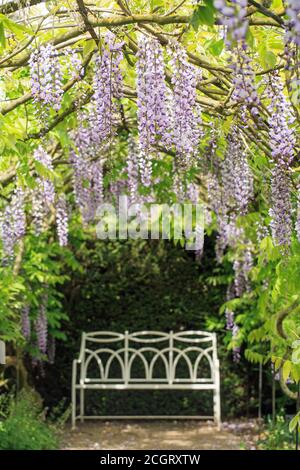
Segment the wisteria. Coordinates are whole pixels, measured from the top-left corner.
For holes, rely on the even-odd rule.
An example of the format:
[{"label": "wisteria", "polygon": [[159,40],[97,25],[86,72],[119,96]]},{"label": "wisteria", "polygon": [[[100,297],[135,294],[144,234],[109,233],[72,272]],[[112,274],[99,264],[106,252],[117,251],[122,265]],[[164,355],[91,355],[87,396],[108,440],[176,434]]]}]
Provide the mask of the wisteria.
[{"label": "wisteria", "polygon": [[138,155],[138,161],[139,171],[141,179],[142,184],[147,187],[151,186],[152,166],[152,161],[150,157],[149,159],[149,153],[148,155],[142,150],[141,150]]},{"label": "wisteria", "polygon": [[260,222],[256,222],[256,233],[257,241],[260,243],[265,237],[269,236],[269,229],[264,223],[264,221],[258,221]]},{"label": "wisteria", "polygon": [[46,210],[43,194],[42,192],[37,190],[33,190],[31,193],[32,197],[31,196],[32,206],[32,218],[34,230],[36,235],[40,235],[43,232],[45,217],[47,213],[47,208]]},{"label": "wisteria", "polygon": [[87,177],[89,173],[88,168],[88,161],[79,153],[74,152],[76,151],[71,151],[70,156],[70,161],[74,171],[73,182],[74,191],[76,204],[77,204],[80,210],[84,220],[87,223],[90,219],[89,209],[90,195],[90,188],[85,182]]},{"label": "wisteria", "polygon": [[14,237],[16,241],[20,239],[25,235],[26,229],[26,225],[25,202],[25,193],[22,187],[17,186],[13,194],[12,198],[11,203],[13,222],[13,227]]},{"label": "wisteria", "polygon": [[94,201],[95,207],[97,210],[98,205],[102,203],[104,198],[104,192],[103,169],[103,163],[100,158],[99,160],[91,163],[90,171],[91,175],[92,186],[92,190]]},{"label": "wisteria", "polygon": [[111,139],[114,133],[114,127],[116,124],[116,116],[118,112],[115,100],[121,97],[122,91],[122,74],[120,68],[120,63],[123,57],[122,48],[122,43],[116,41],[115,35],[111,33],[107,33],[101,53],[96,56],[95,63],[94,80],[93,84],[94,92],[92,102],[92,108],[89,120],[94,132],[93,136],[95,141],[99,144],[104,143],[107,139]]},{"label": "wisteria", "polygon": [[289,17],[288,30],[289,28],[288,38],[297,45],[300,46],[300,4],[298,0],[287,0],[287,7],[286,12]]},{"label": "wisteria", "polygon": [[259,107],[260,101],[255,80],[255,74],[251,64],[251,60],[248,53],[247,47],[244,41],[237,50],[236,54],[233,60],[231,61],[230,66],[233,72],[233,85],[232,100],[242,105],[241,112],[241,116],[244,123],[246,124],[246,119],[245,112],[247,108],[250,110],[251,115],[255,118],[259,118]]},{"label": "wisteria", "polygon": [[222,176],[222,182],[227,199],[226,203],[237,211],[237,213],[242,215],[246,213],[250,202],[253,197],[253,176],[248,161],[245,149],[241,139],[240,133],[235,128],[233,131],[228,137],[228,146],[221,170]]},{"label": "wisteria", "polygon": [[152,155],[157,144],[164,145],[170,145],[170,140],[169,117],[167,109],[167,89],[165,75],[164,61],[162,48],[157,39],[141,35],[138,42],[139,48],[137,55],[137,62],[136,66],[137,78],[136,82],[137,94],[137,108],[139,140],[139,148],[141,155],[141,172],[143,180],[143,184],[148,185],[151,177],[151,163]]},{"label": "wisteria", "polygon": [[128,190],[130,198],[130,202],[133,203],[137,202],[138,194],[138,184],[139,182],[138,177],[139,175],[138,168],[139,163],[137,146],[133,138],[130,138],[128,143],[127,168],[127,180]]},{"label": "wisteria", "polygon": [[1,235],[3,248],[4,260],[5,263],[10,261],[13,259],[14,251],[14,245],[15,243],[13,229],[13,223],[11,206],[7,205],[2,216],[1,225]]},{"label": "wisteria", "polygon": [[[40,191],[44,198],[46,205],[50,206],[54,203],[55,195],[55,190],[53,181],[47,176],[39,176],[37,180],[38,191]],[[44,149],[42,146],[39,146],[34,152],[33,156],[35,161],[39,162],[50,174],[53,170],[52,158]]]},{"label": "wisteria", "polygon": [[232,335],[233,343],[234,343],[232,351],[233,351],[233,361],[237,363],[238,362],[240,361],[241,357],[241,350],[240,346],[235,344],[237,338],[239,334],[240,329],[238,325],[236,324],[235,323],[232,329]]},{"label": "wisteria", "polygon": [[268,123],[269,123],[269,135],[273,161],[287,168],[289,167],[294,157],[295,139],[294,131],[292,127],[295,120],[290,103],[288,101],[284,93],[284,87],[279,75],[277,74],[272,76],[272,80],[269,86],[270,103],[269,108],[270,115]]},{"label": "wisteria", "polygon": [[1,225],[1,235],[5,260],[4,261],[8,262],[12,260],[14,255],[14,249],[17,242],[25,235],[26,229],[25,199],[25,193],[21,186],[17,186],[14,191],[11,200],[7,205],[2,216]]},{"label": "wisteria", "polygon": [[208,206],[216,215],[217,219],[217,232],[218,232],[216,244],[216,258],[220,263],[225,249],[228,244],[227,232],[228,222],[228,217],[226,201],[226,197],[221,184],[216,174],[209,172],[207,180]]},{"label": "wisteria", "polygon": [[269,133],[273,164],[271,176],[271,198],[272,206],[270,210],[272,236],[275,244],[280,245],[289,245],[292,231],[291,183],[289,173],[290,166],[294,158],[295,138],[293,129],[291,127],[294,121],[291,109],[283,92],[283,86],[280,80],[279,76],[275,75],[271,87],[271,102],[269,106],[270,115],[269,122]]},{"label": "wisteria", "polygon": [[234,281],[235,296],[240,297],[246,292],[250,290],[249,272],[250,272],[253,266],[253,261],[251,249],[248,245],[246,248],[244,248],[240,256],[234,260],[233,267],[235,276]]},{"label": "wisteria", "polygon": [[42,354],[46,354],[47,350],[48,329],[47,310],[47,300],[46,296],[42,300],[42,302],[40,306],[37,318],[35,322],[35,328],[37,339],[37,343],[39,350]]},{"label": "wisteria", "polygon": [[189,183],[187,187],[187,194],[189,201],[193,204],[197,204],[197,203],[199,199],[198,189],[196,184],[192,182],[193,183]]},{"label": "wisteria", "polygon": [[[229,332],[230,330],[232,335],[233,348],[232,346],[233,360],[235,362],[239,362],[241,357],[240,351],[240,347],[237,343],[237,339],[239,332],[239,326],[236,324],[235,319],[235,315],[233,311],[229,308],[226,308],[225,312],[226,328]],[[233,284],[229,284],[226,297],[227,301],[232,300],[235,296],[236,294],[235,289],[235,285]]]},{"label": "wisteria", "polygon": [[272,170],[271,179],[271,198],[272,206],[269,211],[271,218],[270,225],[273,239],[275,244],[281,246],[287,246],[290,244],[292,231],[292,215],[291,192],[291,185],[290,176],[287,174],[286,169],[277,163]]},{"label": "wisteria", "polygon": [[58,238],[60,246],[66,246],[68,243],[68,219],[67,206],[66,199],[64,195],[61,195],[58,199],[56,206],[56,218],[57,230]]},{"label": "wisteria", "polygon": [[89,158],[89,154],[92,148],[88,148],[86,152],[78,153],[80,152],[71,151],[70,156],[70,161],[74,171],[73,182],[74,191],[76,203],[80,210],[83,220],[85,224],[93,219],[98,206],[102,202],[104,197],[103,174],[103,163],[100,158],[98,160],[94,161]]},{"label": "wisteria", "polygon": [[54,48],[52,44],[48,43],[47,45],[43,45],[32,52],[29,60],[31,80],[31,87],[32,93],[35,103],[39,105],[39,109],[42,114],[41,118],[44,117],[44,109],[52,108],[56,111],[60,110],[63,92],[62,85],[62,75],[57,51]]},{"label": "wisteria", "polygon": [[178,172],[175,166],[174,167],[173,186],[173,193],[175,194],[176,198],[176,199],[179,203],[183,203],[186,197],[186,193],[183,182],[182,177],[179,170]]},{"label": "wisteria", "polygon": [[[38,236],[43,230],[44,220],[51,207],[54,203],[55,199],[55,189],[53,181],[48,176],[43,174],[42,176],[38,176],[36,180],[36,187],[32,191],[32,215],[35,232]],[[44,167],[43,171],[47,172],[52,173],[53,169],[52,159],[50,155],[46,152],[42,146],[39,146],[34,152],[34,160]]]},{"label": "wisteria", "polygon": [[247,17],[247,12],[248,0],[232,0],[230,4],[228,4],[227,0],[214,0],[214,7],[219,11],[220,15],[220,19],[222,23],[227,29],[226,41],[229,48],[233,41],[237,41],[245,39],[249,23]]},{"label": "wisteria", "polygon": [[69,59],[70,71],[70,78],[74,80],[78,80],[82,78],[84,74],[84,70],[82,62],[80,55],[75,52],[72,48],[67,48],[63,51],[67,59]]},{"label": "wisteria", "polygon": [[201,78],[201,72],[188,61],[187,55],[185,50],[177,44],[173,44],[169,49],[171,57],[170,64],[172,71],[171,81],[173,88],[173,126],[172,139],[177,155],[177,161],[182,165],[190,165],[195,159],[197,155],[200,137],[202,136],[202,125],[201,110],[196,99],[196,87]]},{"label": "wisteria", "polygon": [[23,335],[26,340],[29,340],[31,336],[31,325],[30,318],[29,313],[30,315],[30,309],[29,305],[25,305],[22,309],[21,316],[21,330]]}]

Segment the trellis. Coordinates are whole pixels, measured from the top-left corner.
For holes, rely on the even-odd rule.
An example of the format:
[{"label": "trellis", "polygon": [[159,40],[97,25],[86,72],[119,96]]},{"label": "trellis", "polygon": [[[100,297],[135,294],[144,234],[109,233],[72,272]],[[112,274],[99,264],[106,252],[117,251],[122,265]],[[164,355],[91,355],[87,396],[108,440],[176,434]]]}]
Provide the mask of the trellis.
[{"label": "trellis", "polygon": [[[73,3],[70,8],[54,3],[47,12],[38,0],[7,2],[0,7],[1,21],[7,39],[2,38],[2,44],[7,43],[7,50],[0,59],[0,67],[5,85],[11,80],[19,80],[18,90],[9,93],[0,106],[4,140],[0,182],[2,186],[3,206],[10,201],[14,183],[20,176],[25,182],[28,175],[36,175],[35,161],[29,156],[39,141],[46,144],[53,159],[54,168],[61,171],[64,193],[71,190],[68,152],[56,133],[62,123],[66,123],[65,136],[74,126],[73,117],[90,102],[94,92],[87,89],[79,101],[71,95],[78,84],[90,79],[91,69],[94,57],[98,52],[107,31],[112,31],[124,39],[123,51],[128,68],[133,68],[137,51],[136,33],[155,38],[165,49],[174,39],[186,49],[189,62],[202,70],[202,79],[197,85],[197,102],[201,107],[204,118],[203,126],[208,131],[211,126],[220,127],[225,135],[231,122],[238,127],[242,141],[250,156],[257,155],[273,159],[272,143],[269,139],[270,123],[270,111],[267,105],[268,99],[262,98],[258,106],[259,116],[248,113],[246,126],[238,103],[231,98],[235,82],[229,50],[222,56],[207,57],[201,48],[194,47],[186,48],[186,38],[191,30],[196,29],[195,38],[203,40],[202,32],[209,32],[210,27],[215,26],[217,31],[222,30],[222,16],[214,11],[211,20],[204,22],[199,8],[208,8],[210,2],[202,2],[199,7],[192,7],[182,2],[168,8],[144,14],[136,7],[132,9],[130,3],[120,0],[112,4],[107,10],[95,3],[87,4],[81,0]],[[63,84],[63,95],[69,99],[56,115],[52,114],[49,122],[43,122],[36,126],[28,116],[32,110],[32,94],[27,83],[23,84],[19,74],[28,73],[28,62],[33,48],[50,42],[59,55],[68,47],[75,49],[79,43],[79,53],[83,55],[84,78],[71,79]],[[253,36],[265,33],[265,37],[270,33],[277,35],[277,39],[283,43],[286,35],[292,31],[285,8],[274,8],[263,2],[249,0],[246,17]],[[286,80],[286,89],[292,99],[291,107],[295,118],[293,126],[295,133],[294,161],[285,171],[296,195],[298,180],[298,139],[299,113],[298,102],[294,98],[291,83],[295,71],[282,50],[273,66],[262,65],[253,57],[255,78],[272,77],[276,71]],[[135,119],[130,111],[122,109],[118,132],[128,132],[136,127]],[[130,103],[136,103],[137,96],[136,89],[125,81],[122,96]],[[13,271],[17,276],[21,265],[24,243],[20,239]],[[198,173],[195,178],[200,187],[201,195],[206,200],[206,175]],[[174,151],[157,144],[157,153],[175,158]],[[269,170],[268,164],[257,169],[256,179]],[[48,228],[55,222],[55,208],[48,220]],[[17,120],[21,117],[26,122],[17,133]],[[171,89],[171,73],[166,69],[166,81]],[[298,302],[282,312],[284,316],[296,308]],[[16,149],[8,144],[12,137],[16,137]],[[26,19],[26,29],[22,29],[24,14]],[[11,131],[11,125],[16,122],[16,132]],[[279,334],[284,338],[284,332],[279,329]],[[93,44],[84,50],[87,43]],[[278,322],[282,322],[280,314]],[[105,157],[109,159],[109,152]]]}]

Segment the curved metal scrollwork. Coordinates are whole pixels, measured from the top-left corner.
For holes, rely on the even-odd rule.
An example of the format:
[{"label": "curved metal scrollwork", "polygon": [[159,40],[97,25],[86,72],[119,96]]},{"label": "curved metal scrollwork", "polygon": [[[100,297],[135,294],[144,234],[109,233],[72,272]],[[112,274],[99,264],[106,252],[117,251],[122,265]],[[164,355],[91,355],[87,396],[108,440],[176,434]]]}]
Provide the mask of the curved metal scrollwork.
[{"label": "curved metal scrollwork", "polygon": [[[88,333],[83,333],[79,358],[73,362],[73,377],[72,392],[73,412],[72,416],[73,426],[78,416],[82,421],[84,417],[84,393],[86,389],[119,389],[173,389],[212,390],[214,394],[214,415],[216,423],[220,424],[219,365],[215,333],[189,330],[178,332],[143,331],[119,333],[107,331]],[[76,390],[80,390],[80,415],[76,416]],[[78,368],[80,373],[79,381],[77,379],[77,372]]]}]

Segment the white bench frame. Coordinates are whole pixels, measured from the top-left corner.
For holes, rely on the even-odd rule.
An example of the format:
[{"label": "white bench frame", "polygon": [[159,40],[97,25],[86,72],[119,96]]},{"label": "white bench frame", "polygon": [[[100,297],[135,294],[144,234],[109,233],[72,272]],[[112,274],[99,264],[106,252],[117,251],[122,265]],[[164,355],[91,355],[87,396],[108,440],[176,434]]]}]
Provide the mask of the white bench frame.
[{"label": "white bench frame", "polygon": [[[90,333],[82,333],[82,337],[79,358],[73,361],[72,380],[72,427],[74,428],[78,419],[82,422],[87,419],[214,419],[215,424],[220,428],[221,422],[220,387],[219,362],[217,355],[217,334],[199,331],[183,331],[175,333],[171,331],[167,333],[156,331],[142,331],[131,333],[127,331],[123,334],[109,331],[101,331]],[[85,390],[106,390],[108,389],[121,390],[213,390],[213,416],[96,416],[86,416],[84,411],[85,407]],[[137,358],[141,360],[145,368],[145,378],[133,378],[131,374],[133,361]],[[157,360],[162,360],[165,365],[166,378],[153,378],[154,367]],[[189,374],[189,378],[176,378],[176,371],[179,360],[185,360]],[[205,358],[210,366],[210,377],[198,377],[198,369],[200,361]],[[99,378],[88,378],[88,368],[91,360],[96,360],[99,368]],[[111,365],[115,360],[119,362],[122,378],[110,378]],[[147,360],[143,353],[150,351],[154,354],[151,361]],[[193,362],[188,354],[193,351],[198,353],[197,357]],[[79,414],[77,414],[76,406],[77,392],[79,392]],[[123,346],[118,349],[113,349],[113,345],[121,341]],[[104,354],[109,356],[105,363],[102,358]],[[159,343],[164,343],[168,345],[159,349]],[[91,348],[96,346],[97,350]]]}]

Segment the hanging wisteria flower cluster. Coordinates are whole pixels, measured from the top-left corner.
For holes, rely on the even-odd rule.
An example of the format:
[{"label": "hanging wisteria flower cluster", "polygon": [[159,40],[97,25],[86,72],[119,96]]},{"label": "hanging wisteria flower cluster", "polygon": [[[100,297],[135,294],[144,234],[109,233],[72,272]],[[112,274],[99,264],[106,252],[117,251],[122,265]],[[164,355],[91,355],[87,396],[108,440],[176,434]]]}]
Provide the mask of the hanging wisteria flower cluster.
[{"label": "hanging wisteria flower cluster", "polygon": [[53,45],[49,43],[49,44],[40,46],[40,47],[32,52],[29,60],[31,80],[31,86],[34,102],[39,106],[39,110],[41,113],[41,117],[44,117],[44,109],[48,110],[52,108],[56,111],[60,110],[63,93],[62,84],[62,75],[58,56],[58,52],[54,49]]},{"label": "hanging wisteria flower cluster", "polygon": [[287,0],[287,7],[286,12],[290,19],[288,25],[288,40],[292,41],[296,45],[300,46],[300,4],[298,0]]},{"label": "hanging wisteria flower cluster", "polygon": [[[43,169],[39,168],[40,175],[36,179],[36,187],[29,192],[27,192],[27,196],[31,196],[31,216],[35,234],[38,235],[42,233],[45,227],[45,221],[51,209],[56,209],[57,229],[59,243],[63,246],[67,244],[68,220],[66,201],[64,196],[59,196],[55,202],[55,187],[50,175],[53,173],[53,165],[51,156],[45,150],[41,145],[34,152],[34,160],[36,164],[41,165]],[[26,232],[25,192],[21,186],[17,186],[11,197],[11,201],[6,206],[1,217],[1,235],[4,258],[4,262],[11,262],[14,257],[14,250],[18,241],[25,236]]]},{"label": "hanging wisteria flower cluster", "polygon": [[95,63],[94,80],[93,84],[94,92],[92,102],[92,109],[90,117],[91,128],[94,130],[93,137],[94,141],[98,143],[102,143],[111,138],[114,134],[114,127],[117,122],[118,109],[115,100],[120,98],[122,94],[122,75],[120,67],[120,63],[123,58],[122,48],[123,43],[116,41],[116,36],[112,33],[107,33],[101,52],[96,56]]},{"label": "hanging wisteria flower cluster", "polygon": [[103,164],[101,159],[94,161],[88,158],[87,154],[77,153],[72,151],[70,155],[70,161],[74,171],[73,182],[75,198],[77,204],[80,210],[84,224],[85,224],[94,219],[97,208],[102,201],[104,196],[103,179]]},{"label": "hanging wisteria flower cluster", "polygon": [[41,303],[36,321],[35,322],[35,330],[37,338],[37,345],[39,350],[42,354],[46,354],[47,350],[48,329],[47,310],[47,296],[45,295]]},{"label": "hanging wisteria flower cluster", "polygon": [[64,195],[61,195],[58,199],[58,201],[56,205],[56,218],[57,230],[58,238],[60,246],[66,246],[68,243],[68,218],[67,205],[66,200]]},{"label": "hanging wisteria flower cluster", "polygon": [[[43,225],[45,218],[49,211],[51,206],[54,205],[55,197],[55,190],[53,181],[47,176],[42,175],[38,177],[36,181],[36,188],[32,192],[32,210],[33,222],[36,234],[39,235],[43,230]],[[41,145],[34,152],[34,157],[35,161],[42,165],[46,171],[52,174],[53,170],[52,158],[45,150]]]},{"label": "hanging wisteria flower cluster", "polygon": [[139,158],[138,149],[135,141],[133,137],[130,137],[128,144],[128,152],[126,165],[127,177],[127,183],[130,200],[130,203],[136,203],[138,200],[138,195],[139,175],[138,171],[139,165]]},{"label": "hanging wisteria flower cluster", "polygon": [[236,297],[241,297],[244,293],[250,291],[251,286],[249,278],[249,274],[253,266],[253,257],[251,247],[249,243],[243,249],[240,255],[234,260],[233,267],[235,276],[234,279],[234,288]]},{"label": "hanging wisteria flower cluster", "polygon": [[227,246],[235,246],[236,241],[242,237],[242,233],[240,228],[236,224],[237,217],[246,214],[253,197],[253,176],[248,163],[247,154],[238,130],[234,125],[227,138],[227,149],[225,155],[225,159],[219,163],[215,162],[212,168],[208,173],[207,178],[208,208],[216,214],[218,235],[217,236],[216,252],[217,258],[220,262]]},{"label": "hanging wisteria flower cluster", "polygon": [[247,12],[248,0],[231,0],[230,4],[225,0],[214,0],[214,6],[220,14],[220,19],[223,25],[226,27],[227,31],[226,41],[229,48],[233,42],[243,40],[245,39],[249,23],[247,19]]},{"label": "hanging wisteria flower cluster", "polygon": [[21,330],[23,335],[26,340],[29,340],[31,336],[31,325],[29,313],[30,313],[30,308],[28,304],[27,304],[22,308],[21,317]]},{"label": "hanging wisteria flower cluster", "polygon": [[78,80],[82,78],[84,74],[84,70],[81,58],[79,54],[75,53],[73,49],[71,48],[67,48],[64,50],[64,54],[68,60],[68,62],[70,63],[66,64],[70,66],[69,73],[70,71],[70,78],[74,80]]},{"label": "hanging wisteria flower cluster", "polygon": [[[239,327],[235,322],[234,316],[234,312],[232,310],[226,309],[225,313],[226,323],[226,329],[230,331],[231,331],[233,343],[235,343],[236,338],[238,335],[239,331]],[[241,347],[234,344],[232,351],[233,355],[233,361],[235,362],[239,362],[241,357],[240,348]]]},{"label": "hanging wisteria flower cluster", "polygon": [[25,200],[25,191],[19,186],[17,186],[12,196],[11,201],[6,207],[1,219],[1,235],[3,246],[4,262],[9,262],[13,259],[15,244],[25,235],[26,227]]},{"label": "hanging wisteria flower cluster", "polygon": [[188,165],[193,163],[198,154],[198,148],[200,139],[203,134],[202,127],[201,110],[196,99],[196,88],[197,84],[201,79],[201,71],[189,63],[185,49],[174,43],[169,49],[171,57],[170,64],[172,71],[171,81],[173,88],[173,116],[172,121],[173,125],[172,136],[172,142],[175,148],[179,164],[184,164]]},{"label": "hanging wisteria flower cluster", "polygon": [[246,152],[239,132],[236,127],[232,131],[228,136],[228,146],[226,151],[225,158],[221,166],[222,181],[223,187],[226,193],[228,207],[233,208],[238,215],[243,215],[247,213],[249,204],[253,197],[253,176],[249,166]]},{"label": "hanging wisteria flower cluster", "polygon": [[233,73],[232,81],[233,85],[232,100],[242,105],[242,115],[241,117],[243,122],[246,123],[246,109],[248,108],[253,117],[259,117],[259,108],[260,101],[255,81],[255,74],[252,67],[246,44],[244,41],[236,51],[234,60],[231,60],[230,67],[232,69]]},{"label": "hanging wisteria flower cluster", "polygon": [[139,157],[141,177],[145,186],[150,185],[152,167],[151,163],[152,155],[158,142],[164,145],[170,145],[169,125],[167,107],[167,90],[164,65],[163,52],[158,40],[143,35],[139,38],[136,69],[137,75],[137,104],[138,108],[137,112],[138,124],[140,159]]},{"label": "hanging wisteria flower cluster", "polygon": [[275,244],[284,246],[289,245],[292,231],[291,183],[289,174],[290,166],[294,158],[295,138],[294,132],[291,126],[294,120],[291,108],[284,94],[282,83],[278,75],[274,75],[270,89],[270,97],[271,101],[269,107],[270,118],[269,119],[269,135],[272,154],[273,166],[271,177],[271,198],[272,206],[270,210],[272,235]]}]

